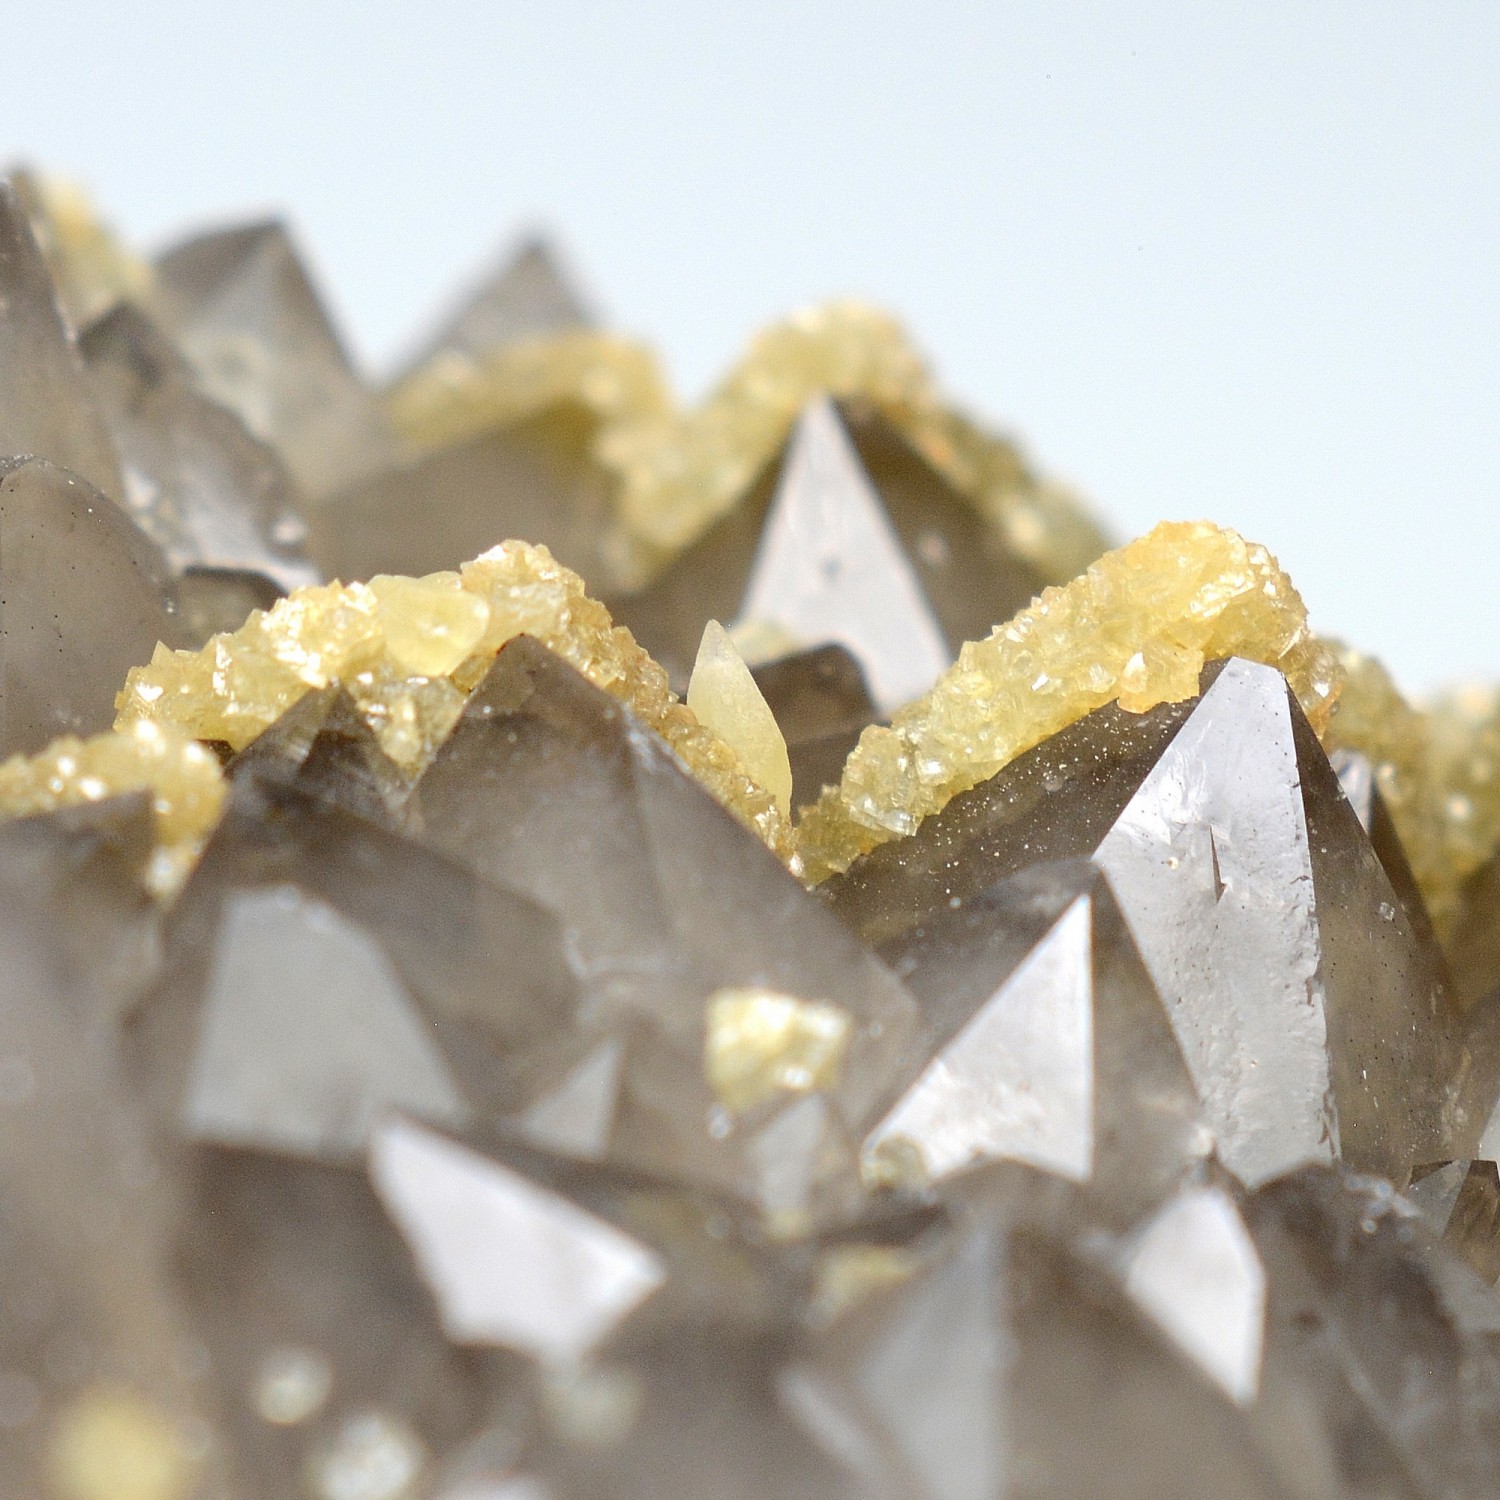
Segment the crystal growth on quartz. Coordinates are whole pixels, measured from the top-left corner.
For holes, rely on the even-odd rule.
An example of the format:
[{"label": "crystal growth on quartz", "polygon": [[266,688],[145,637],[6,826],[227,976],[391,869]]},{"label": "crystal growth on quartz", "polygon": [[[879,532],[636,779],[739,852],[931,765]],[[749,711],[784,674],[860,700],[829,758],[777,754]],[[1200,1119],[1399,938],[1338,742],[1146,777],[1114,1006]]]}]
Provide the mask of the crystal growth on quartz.
[{"label": "crystal growth on quartz", "polygon": [[981,641],[970,643],[929,693],[895,715],[891,725],[865,731],[837,788],[828,790],[802,826],[804,859],[813,874],[846,868],[858,854],[915,829],[925,817],[1085,713],[1114,701],[1132,713],[1195,695],[1204,663],[1234,653],[1261,660],[1283,671],[1316,728],[1326,725],[1341,677],[1335,657],[1308,634],[1303,601],[1267,551],[1209,523],[1163,524],[1136,542],[1109,554],[1068,585],[1046,590],[1035,603]]},{"label": "crystal growth on quartz", "polygon": [[149,663],[130,672],[118,700],[118,724],[159,723],[241,750],[310,691],[338,683],[353,697],[391,759],[414,776],[446,739],[471,692],[505,642],[523,633],[537,638],[642,716],[713,791],[773,846],[790,856],[789,830],[775,799],[751,778],[736,753],[673,696],[660,669],[586,592],[579,577],[556,563],[545,550],[510,541],[452,572],[419,579],[376,577],[369,582],[300,588],[267,611],[256,611],[239,631],[216,637],[197,653],[159,646]]},{"label": "crystal growth on quartz", "polygon": [[0,925],[0,1493],[22,1500],[1143,1500],[1487,1500],[1500,1463],[1500,712],[1489,689],[1413,706],[1369,657],[1310,636],[1301,600],[1267,551],[1209,523],[1167,524],[1113,553],[1079,506],[948,404],[896,323],[841,303],[769,329],[700,407],[679,408],[649,351],[600,322],[542,246],[501,261],[382,387],[355,369],[286,230],[269,222],[197,236],[149,265],[118,244],[77,195],[20,172],[0,207]]}]

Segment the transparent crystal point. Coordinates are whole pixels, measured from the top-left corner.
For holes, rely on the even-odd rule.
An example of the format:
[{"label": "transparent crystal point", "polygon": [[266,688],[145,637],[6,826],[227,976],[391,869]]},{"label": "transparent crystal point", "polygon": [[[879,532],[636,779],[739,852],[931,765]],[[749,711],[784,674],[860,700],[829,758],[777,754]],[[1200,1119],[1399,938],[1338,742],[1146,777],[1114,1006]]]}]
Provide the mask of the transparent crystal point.
[{"label": "transparent crystal point", "polygon": [[[847,1128],[866,1121],[910,1030],[915,1007],[905,989],[766,850],[691,779],[659,739],[613,699],[533,640],[522,636],[506,646],[412,796],[411,827],[487,879],[542,903],[568,928],[588,999],[577,1061],[605,1038],[630,1036],[610,1156],[757,1198],[766,1181],[753,1141],[770,1112],[796,1106],[797,1090],[778,1090],[738,1125],[730,1119],[705,1074],[705,1035],[712,998],[726,989],[764,990],[813,1006],[836,1005],[851,1018],[844,1066],[825,1091],[833,1106],[832,1135],[798,1135],[826,1177],[838,1121]],[[834,1177],[848,1188],[855,1178],[848,1145]]]},{"label": "transparent crystal point", "polygon": [[121,499],[140,525],[162,548],[176,573],[196,568],[262,573],[283,593],[322,578],[305,553],[306,527],[293,481],[275,450],[252,436],[234,414],[202,394],[188,365],[144,313],[128,304],[120,306],[86,330],[81,345],[96,391],[121,453],[124,481]]},{"label": "transparent crystal point", "polygon": [[739,610],[740,619],[774,624],[792,638],[812,646],[834,641],[847,647],[861,662],[878,708],[885,714],[926,690],[951,661],[947,643],[896,534],[832,403],[825,399],[810,405],[798,423]]},{"label": "transparent crystal point", "polygon": [[591,326],[595,319],[557,245],[544,238],[534,236],[511,248],[465,296],[406,366],[410,371],[439,358],[479,360],[520,340]]},{"label": "transparent crystal point", "polygon": [[410,1243],[437,1299],[447,1331],[458,1342],[498,1344],[558,1365],[576,1362],[605,1337],[621,1319],[662,1284],[665,1270],[648,1247],[504,1166],[408,1121],[394,1120],[379,1128],[371,1142],[370,1169],[377,1191]]},{"label": "transparent crystal point", "polygon": [[954,901],[909,937],[881,950],[923,1004],[922,1066],[864,1145],[868,1170],[899,1169],[907,1153],[915,1153],[927,1176],[940,1177],[985,1161],[1020,1160],[1081,1183],[1093,1182],[1101,1207],[1123,1222],[1150,1206],[1209,1151],[1212,1143],[1161,999],[1145,969],[1103,876],[1094,865],[1079,861],[1036,866],[967,899]]},{"label": "transparent crystal point", "polygon": [[26,212],[10,181],[0,182],[0,459],[24,455],[43,459],[73,472],[113,499],[123,499],[118,460],[76,346],[74,331],[64,321],[47,264],[35,240]]},{"label": "transparent crystal point", "polygon": [[416,1014],[403,984],[374,940],[325,904],[284,886],[235,894],[224,911],[184,1113],[184,1127],[193,1138],[228,1145],[254,1145],[332,1161],[357,1159],[375,1122],[388,1111],[402,1111],[440,1123],[461,1123],[466,1111],[442,1058]]},{"label": "transparent crystal point", "polygon": [[1089,855],[1106,873],[1146,967],[1163,998],[1225,1161],[1248,1182],[1263,1181],[1302,1162],[1336,1157],[1403,1182],[1414,1167],[1471,1153],[1488,1108],[1476,1048],[1462,1034],[1424,914],[1406,909],[1279,672],[1234,660],[1211,673],[1202,697],[1131,716],[1114,707],[1097,712],[1033,750],[923,823],[914,835],[877,850],[829,885],[835,908],[887,953],[951,902],[968,900],[986,881],[1048,857]]},{"label": "transparent crystal point", "polygon": [[1250,1403],[1258,1392],[1264,1335],[1266,1275],[1252,1241],[1231,1198],[1220,1188],[1189,1188],[1161,1208],[1142,1229],[1129,1250],[1125,1271],[1126,1289],[1147,1314],[1237,1402]]},{"label": "transparent crystal point", "polygon": [[202,234],[173,248],[158,260],[159,309],[173,338],[193,366],[208,395],[237,414],[251,432],[276,448],[311,501],[373,472],[394,457],[394,442],[374,399],[355,372],[285,227],[275,221]]}]

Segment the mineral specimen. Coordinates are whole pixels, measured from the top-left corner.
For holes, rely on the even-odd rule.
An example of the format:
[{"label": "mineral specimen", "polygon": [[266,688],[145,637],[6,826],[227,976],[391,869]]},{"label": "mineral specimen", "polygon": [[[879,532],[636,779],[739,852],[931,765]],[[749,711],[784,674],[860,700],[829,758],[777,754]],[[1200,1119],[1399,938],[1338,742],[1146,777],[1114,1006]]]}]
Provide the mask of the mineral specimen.
[{"label": "mineral specimen", "polygon": [[0,1493],[21,1500],[1347,1500],[1484,1500],[1500,1471],[1500,713],[1487,690],[1414,709],[1372,660],[1311,636],[1302,602],[1268,552],[1208,523],[1168,524],[1112,553],[1078,506],[945,404],[896,325],[847,303],[772,328],[701,408],[680,411],[643,347],[597,326],[544,250],[531,246],[465,300],[383,392],[354,371],[284,230],[272,224],[200,237],[150,265],[116,242],[76,194],[24,173],[0,193],[0,939]]}]

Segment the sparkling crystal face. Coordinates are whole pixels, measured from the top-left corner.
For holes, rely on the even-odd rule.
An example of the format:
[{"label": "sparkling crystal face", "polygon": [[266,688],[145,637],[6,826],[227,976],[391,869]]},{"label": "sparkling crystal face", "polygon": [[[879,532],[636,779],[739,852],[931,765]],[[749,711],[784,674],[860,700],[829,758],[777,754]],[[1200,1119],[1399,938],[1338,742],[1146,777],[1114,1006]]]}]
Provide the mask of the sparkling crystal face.
[{"label": "sparkling crystal face", "polygon": [[1077,502],[948,405],[894,322],[845,303],[770,328],[698,409],[679,409],[648,350],[598,324],[553,248],[527,243],[458,304],[386,390],[355,372],[285,228],[264,222],[203,234],[147,263],[119,244],[76,192],[23,171],[0,191],[0,894],[0,1495],[49,1500],[989,1500],[1021,1496],[1459,1497],[1493,1494],[1500,1450],[1500,716],[1489,691],[1412,709],[1375,662],[1311,636],[1301,598],[1267,552],[1210,523],[1166,524],[1114,552]]}]

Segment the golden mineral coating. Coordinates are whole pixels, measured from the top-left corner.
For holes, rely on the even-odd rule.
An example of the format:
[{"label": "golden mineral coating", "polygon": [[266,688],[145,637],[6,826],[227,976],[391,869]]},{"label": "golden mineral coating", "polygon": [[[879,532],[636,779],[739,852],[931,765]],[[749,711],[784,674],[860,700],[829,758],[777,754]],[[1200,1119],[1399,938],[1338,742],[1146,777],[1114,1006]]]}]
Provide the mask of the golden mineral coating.
[{"label": "golden mineral coating", "polygon": [[1035,602],[982,641],[965,644],[956,663],[926,695],[898,712],[891,725],[868,728],[848,760],[840,785],[826,789],[798,830],[805,871],[814,880],[846,868],[862,852],[912,831],[953,796],[991,777],[1015,757],[1093,710],[1113,701],[1131,713],[1196,695],[1204,663],[1235,654],[1281,668],[1316,729],[1326,728],[1342,676],[1334,654],[1308,634],[1304,603],[1269,553],[1229,530],[1201,523],[1163,523],[1144,537],[1103,557],[1069,585],[1047,589]]},{"label": "golden mineral coating", "polygon": [[310,690],[338,682],[351,694],[388,755],[409,775],[416,776],[452,729],[467,699],[506,642],[523,633],[535,637],[658,731],[700,783],[787,862],[794,861],[789,825],[777,802],[747,771],[737,754],[671,693],[665,673],[585,590],[579,577],[556,562],[546,549],[512,541],[492,549],[458,570],[415,579],[379,576],[367,583],[304,586],[265,611],[254,611],[240,630],[215,636],[199,651],[175,651],[159,644],[150,663],[131,672],[117,700],[117,729],[148,723],[240,750]]},{"label": "golden mineral coating", "polygon": [[0,816],[27,816],[138,791],[150,792],[158,844],[147,873],[150,886],[159,896],[173,893],[186,878],[218,819],[226,790],[215,754],[170,724],[139,721],[86,740],[71,736],[60,737],[35,756],[14,756],[0,764]]},{"label": "golden mineral coating", "polygon": [[618,576],[601,582],[620,587],[640,585],[736,506],[778,451],[803,408],[819,394],[871,406],[896,427],[995,527],[1008,546],[1057,583],[1070,578],[1109,544],[1074,496],[1033,476],[1016,448],[943,405],[929,372],[900,325],[886,314],[854,301],[809,310],[763,332],[719,387],[695,411],[679,411],[650,352],[616,335],[577,330],[507,346],[483,361],[444,353],[393,389],[387,400],[394,426],[419,446],[434,447],[511,424],[562,401],[575,401],[600,419],[595,457],[620,483],[615,531],[604,549]]},{"label": "golden mineral coating", "polygon": [[851,1033],[851,1019],[845,1009],[827,1002],[805,1000],[770,989],[729,987],[710,995],[706,1011],[704,1069],[707,1080],[723,1106],[739,1114],[782,1095],[830,1088],[837,1085]]}]

